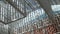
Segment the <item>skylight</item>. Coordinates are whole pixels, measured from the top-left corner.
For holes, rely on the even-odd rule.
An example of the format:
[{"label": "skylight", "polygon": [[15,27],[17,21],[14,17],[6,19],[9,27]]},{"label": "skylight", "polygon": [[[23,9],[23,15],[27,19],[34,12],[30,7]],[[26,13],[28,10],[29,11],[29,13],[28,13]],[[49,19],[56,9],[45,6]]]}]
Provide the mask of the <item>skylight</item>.
[{"label": "skylight", "polygon": [[59,11],[60,9],[60,5],[51,5],[52,10],[55,11]]}]

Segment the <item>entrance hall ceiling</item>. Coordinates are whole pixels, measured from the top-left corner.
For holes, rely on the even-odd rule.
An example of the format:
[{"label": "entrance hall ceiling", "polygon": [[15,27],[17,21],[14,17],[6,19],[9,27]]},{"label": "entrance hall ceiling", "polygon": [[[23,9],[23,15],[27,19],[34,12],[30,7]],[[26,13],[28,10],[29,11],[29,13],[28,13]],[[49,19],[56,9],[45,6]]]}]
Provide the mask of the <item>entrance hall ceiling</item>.
[{"label": "entrance hall ceiling", "polygon": [[[60,2],[58,2],[59,0],[49,0],[47,1],[47,0],[46,1],[43,1],[43,0],[0,0],[0,22],[4,23],[4,24],[8,24],[18,20],[17,21],[26,17],[30,13],[38,9],[40,9],[42,7],[44,10],[49,15],[50,18],[52,15],[49,14],[53,14],[49,12],[52,12],[52,9],[51,8],[52,5],[57,5],[60,4]],[[47,2],[45,3],[45,2]],[[47,3],[47,4],[46,3]],[[46,5],[45,5],[46,4]]]}]

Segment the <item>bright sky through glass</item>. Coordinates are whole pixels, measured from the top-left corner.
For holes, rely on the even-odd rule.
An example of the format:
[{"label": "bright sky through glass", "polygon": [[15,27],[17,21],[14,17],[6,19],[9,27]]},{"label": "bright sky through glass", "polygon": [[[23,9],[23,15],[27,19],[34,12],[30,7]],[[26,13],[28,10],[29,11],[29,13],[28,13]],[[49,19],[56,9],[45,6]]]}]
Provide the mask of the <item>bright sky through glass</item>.
[{"label": "bright sky through glass", "polygon": [[60,5],[51,5],[52,10],[55,11],[59,11],[60,9]]}]

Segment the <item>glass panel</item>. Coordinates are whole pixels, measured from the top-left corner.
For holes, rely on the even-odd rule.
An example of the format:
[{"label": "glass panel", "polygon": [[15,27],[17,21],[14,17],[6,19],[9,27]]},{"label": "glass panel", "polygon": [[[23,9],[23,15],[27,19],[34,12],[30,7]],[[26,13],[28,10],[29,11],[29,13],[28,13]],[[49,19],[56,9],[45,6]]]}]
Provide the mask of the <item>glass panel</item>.
[{"label": "glass panel", "polygon": [[[1,5],[0,8],[1,8],[0,17],[1,20],[6,23],[13,21],[14,21],[23,17],[23,15],[19,13],[16,9],[9,4],[5,4],[3,1],[0,5]],[[4,5],[5,5],[5,6],[4,7]]]}]

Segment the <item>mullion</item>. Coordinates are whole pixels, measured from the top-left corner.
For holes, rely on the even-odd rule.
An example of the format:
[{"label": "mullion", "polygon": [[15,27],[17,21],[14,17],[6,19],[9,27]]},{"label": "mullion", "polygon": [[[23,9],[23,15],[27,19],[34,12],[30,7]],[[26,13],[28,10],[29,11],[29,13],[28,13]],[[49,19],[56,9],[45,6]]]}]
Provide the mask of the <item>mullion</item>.
[{"label": "mullion", "polygon": [[2,6],[1,8],[1,21],[2,19]]},{"label": "mullion", "polygon": [[[8,10],[7,12],[7,19],[8,17]],[[7,21],[8,23],[8,20]]]},{"label": "mullion", "polygon": [[[4,10],[3,10],[3,15],[4,15]],[[4,16],[3,16],[3,21],[4,21]],[[3,8],[4,9],[4,8]]]},{"label": "mullion", "polygon": [[19,4],[18,0],[17,1],[17,8],[19,8]]},{"label": "mullion", "polygon": [[11,5],[10,7],[10,22],[11,20]]},{"label": "mullion", "polygon": [[10,8],[11,16],[11,22],[13,18],[12,17],[12,6],[10,4]]},{"label": "mullion", "polygon": [[23,0],[24,2],[24,12],[26,15],[26,5],[25,0]]},{"label": "mullion", "polygon": [[3,20],[3,7],[2,9],[2,22]]},{"label": "mullion", "polygon": [[17,15],[16,17],[17,11],[16,9],[14,14],[15,16],[15,21],[17,17]]},{"label": "mullion", "polygon": [[[3,14],[1,14],[2,10],[2,6],[1,8],[0,15],[1,15]],[[1,16],[0,17],[0,21],[1,20]]]},{"label": "mullion", "polygon": [[[16,19],[16,10],[15,8],[14,15],[15,13],[15,18],[13,19]],[[16,0],[13,2],[15,2],[15,6],[16,4]],[[17,7],[18,6],[16,6],[16,7]]]},{"label": "mullion", "polygon": [[[19,14],[16,10],[16,17],[20,18],[19,17]],[[19,5],[17,4],[18,0],[16,0],[17,7],[17,9]],[[18,14],[17,15],[17,13],[18,13]]]},{"label": "mullion", "polygon": [[[17,7],[20,8],[19,5],[19,1],[17,0]],[[18,15],[18,20],[19,18],[19,13]]]}]

